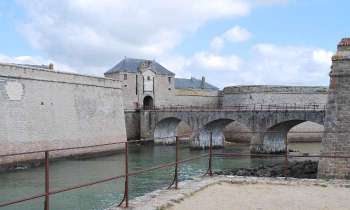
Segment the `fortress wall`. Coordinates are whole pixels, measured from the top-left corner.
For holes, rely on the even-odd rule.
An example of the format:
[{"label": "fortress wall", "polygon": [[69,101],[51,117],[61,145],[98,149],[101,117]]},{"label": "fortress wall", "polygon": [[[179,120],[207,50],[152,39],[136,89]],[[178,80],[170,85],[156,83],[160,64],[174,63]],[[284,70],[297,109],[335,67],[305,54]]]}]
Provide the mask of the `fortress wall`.
[{"label": "fortress wall", "polygon": [[220,91],[212,91],[202,90],[182,89],[176,89],[175,96],[172,101],[172,105],[187,106],[219,106],[221,103],[222,97],[220,93]]},{"label": "fortress wall", "polygon": [[230,87],[225,87],[223,92],[224,92],[223,106],[229,106],[241,104],[303,104],[326,104],[328,91],[328,87],[317,87],[295,86],[232,86]]},{"label": "fortress wall", "polygon": [[124,115],[125,113],[125,122],[126,126],[127,138],[129,140],[136,140],[140,139],[140,112],[135,110],[125,110]]},{"label": "fortress wall", "polygon": [[[89,76],[30,68],[7,64],[0,64],[0,154],[16,153],[29,151],[92,145],[121,141],[126,141],[126,136],[122,95],[119,82],[114,80]],[[70,150],[50,153],[53,156],[63,156],[81,153],[94,153],[118,148],[122,145],[79,150]],[[38,159],[42,158],[44,154],[18,156],[7,158],[0,158],[0,164],[8,163],[15,161]]]}]

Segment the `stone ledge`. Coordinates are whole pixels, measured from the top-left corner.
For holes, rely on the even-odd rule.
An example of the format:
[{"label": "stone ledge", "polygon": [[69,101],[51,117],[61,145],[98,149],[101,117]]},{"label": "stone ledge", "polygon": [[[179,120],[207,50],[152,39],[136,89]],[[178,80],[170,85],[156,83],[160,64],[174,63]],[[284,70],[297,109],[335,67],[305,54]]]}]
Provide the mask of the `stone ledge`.
[{"label": "stone ledge", "polygon": [[[168,190],[164,189],[158,190],[148,193],[143,196],[138,197],[129,201],[129,209],[138,210],[159,210],[164,209],[178,203],[197,192],[202,190],[212,185],[225,182],[235,184],[260,184],[283,185],[288,185],[293,186],[297,185],[310,186],[320,186],[325,187],[329,186],[342,187],[350,188],[350,181],[344,180],[332,180],[310,179],[300,179],[290,178],[286,179],[283,177],[272,178],[258,177],[230,176],[216,176],[212,177],[197,177],[192,180],[187,180],[179,183],[179,190]],[[105,210],[122,210],[127,208],[116,207],[115,206]]]}]

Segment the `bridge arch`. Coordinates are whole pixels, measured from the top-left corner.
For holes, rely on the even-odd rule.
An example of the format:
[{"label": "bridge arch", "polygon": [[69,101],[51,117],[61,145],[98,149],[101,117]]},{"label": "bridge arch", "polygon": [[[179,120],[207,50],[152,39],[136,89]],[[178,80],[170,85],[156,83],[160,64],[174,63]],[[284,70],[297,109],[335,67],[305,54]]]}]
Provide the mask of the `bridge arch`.
[{"label": "bridge arch", "polygon": [[209,147],[210,143],[210,132],[212,132],[212,145],[215,147],[223,147],[225,138],[223,130],[229,124],[234,121],[233,119],[225,118],[221,119],[217,119],[209,122],[199,129],[198,135],[196,137],[192,142],[192,147],[205,148]]},{"label": "bridge arch", "polygon": [[280,153],[285,152],[287,137],[289,131],[294,127],[302,123],[307,122],[312,122],[323,126],[323,122],[318,121],[318,120],[314,121],[313,119],[309,120],[302,120],[295,119],[291,120],[287,120],[282,122],[280,122],[270,127],[264,132],[260,133],[261,136],[262,134],[262,147],[261,149],[266,153]]},{"label": "bridge arch", "polygon": [[179,118],[175,117],[166,117],[157,122],[153,134],[155,143],[166,144],[171,144],[175,143],[176,137],[178,135],[177,131],[178,125],[179,127],[180,123],[185,124],[185,127],[189,128],[190,126],[187,125],[187,123]]}]

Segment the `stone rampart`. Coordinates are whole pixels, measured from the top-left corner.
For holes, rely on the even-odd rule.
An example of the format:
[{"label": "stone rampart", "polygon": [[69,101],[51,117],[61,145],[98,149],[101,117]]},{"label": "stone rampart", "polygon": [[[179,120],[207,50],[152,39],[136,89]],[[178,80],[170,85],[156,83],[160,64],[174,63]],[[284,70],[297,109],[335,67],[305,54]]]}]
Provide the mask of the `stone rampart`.
[{"label": "stone rampart", "polygon": [[255,86],[235,86],[225,87],[223,91],[224,93],[223,106],[231,106],[241,104],[302,104],[302,105],[309,104],[325,104],[327,100],[328,88],[320,86],[311,87],[305,86],[274,86],[259,85]]},{"label": "stone rampart", "polygon": [[219,91],[215,91],[186,89],[176,89],[174,100],[173,99],[172,105],[187,106],[211,106],[215,107],[216,106],[220,106],[222,102],[222,93]]},{"label": "stone rampart", "polygon": [[[0,154],[5,154],[59,148],[93,145],[126,140],[123,105],[119,81],[104,78],[52,71],[9,64],[0,64]],[[109,150],[116,149],[116,146],[94,148],[79,151],[72,150],[53,152],[51,156],[64,156],[79,153],[92,153]],[[44,154],[34,154],[4,158],[0,158],[0,164],[9,163],[15,161],[38,159],[42,158]]]}]

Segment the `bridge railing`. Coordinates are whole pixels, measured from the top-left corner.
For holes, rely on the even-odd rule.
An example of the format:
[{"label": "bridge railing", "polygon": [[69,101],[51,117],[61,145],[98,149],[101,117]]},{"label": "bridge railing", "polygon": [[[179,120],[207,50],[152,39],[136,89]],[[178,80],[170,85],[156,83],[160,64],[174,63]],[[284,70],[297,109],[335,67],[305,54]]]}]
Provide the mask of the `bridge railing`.
[{"label": "bridge railing", "polygon": [[[188,141],[181,138],[189,135],[181,135],[163,137],[158,139],[175,137],[175,153],[174,162],[166,163],[135,171],[129,172],[129,162],[128,158],[129,154],[129,144],[135,143],[139,143],[147,141],[152,141],[155,139],[149,139],[115,142],[104,144],[85,146],[34,151],[28,152],[16,153],[0,155],[0,158],[37,153],[45,153],[44,164],[45,171],[44,182],[44,192],[26,197],[0,203],[0,207],[5,207],[29,201],[40,198],[44,198],[44,210],[50,210],[50,196],[61,193],[91,186],[124,178],[124,195],[122,200],[118,206],[125,205],[125,207],[129,207],[129,177],[161,169],[174,167],[174,177],[168,188],[175,187],[173,188],[178,189],[179,175],[179,165],[192,161],[204,158],[206,158],[208,162],[206,173],[203,175],[214,176],[213,165],[213,158],[229,158],[248,157],[252,158],[257,157],[284,157],[284,176],[288,178],[288,170],[289,158],[293,157],[296,158],[300,157],[317,158],[337,158],[348,159],[350,156],[332,155],[291,155],[287,152],[283,154],[258,154],[231,152],[214,152],[213,139],[212,131],[210,132],[209,139],[209,147],[207,153],[184,159],[181,159],[179,149],[180,141]],[[52,189],[50,186],[50,153],[52,152],[65,150],[80,149],[92,148],[105,146],[109,146],[112,145],[124,145],[124,168],[125,172],[123,174],[111,177],[107,177],[94,181],[75,185],[59,189]],[[288,151],[288,141],[286,144],[285,151]]]},{"label": "bridge railing", "polygon": [[143,110],[154,111],[175,111],[173,112],[180,111],[322,111],[326,110],[326,104],[236,104],[238,105],[222,106],[217,105],[197,106],[184,106],[180,105],[166,106],[157,106],[149,107]]}]

